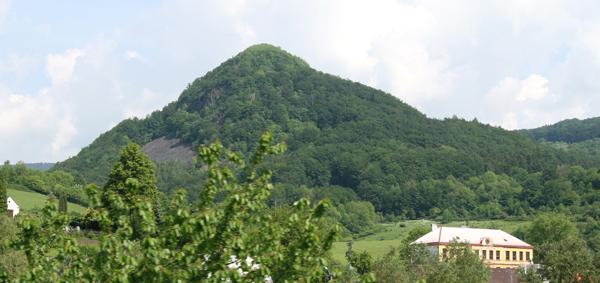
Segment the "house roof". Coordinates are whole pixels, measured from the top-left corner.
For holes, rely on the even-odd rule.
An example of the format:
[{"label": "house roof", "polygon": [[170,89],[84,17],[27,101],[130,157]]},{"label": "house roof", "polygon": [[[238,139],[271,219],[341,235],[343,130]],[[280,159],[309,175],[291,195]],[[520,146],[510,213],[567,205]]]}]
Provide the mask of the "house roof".
[{"label": "house roof", "polygon": [[461,227],[434,227],[432,231],[421,237],[412,243],[424,244],[428,245],[447,244],[453,241],[461,242],[476,246],[494,246],[515,247],[532,248],[532,246],[525,242],[501,230],[495,229],[465,228]]},{"label": "house roof", "polygon": [[7,203],[7,207],[8,209],[12,209],[19,208],[18,204],[10,197],[8,197],[6,201]]}]

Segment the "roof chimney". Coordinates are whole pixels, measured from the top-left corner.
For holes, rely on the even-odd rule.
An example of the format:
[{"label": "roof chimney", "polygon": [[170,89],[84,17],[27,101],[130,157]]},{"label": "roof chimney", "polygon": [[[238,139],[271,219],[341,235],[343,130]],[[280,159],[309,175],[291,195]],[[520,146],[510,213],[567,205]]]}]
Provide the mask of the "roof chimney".
[{"label": "roof chimney", "polygon": [[438,227],[435,223],[432,223],[431,226],[431,230],[433,231],[439,228]]}]

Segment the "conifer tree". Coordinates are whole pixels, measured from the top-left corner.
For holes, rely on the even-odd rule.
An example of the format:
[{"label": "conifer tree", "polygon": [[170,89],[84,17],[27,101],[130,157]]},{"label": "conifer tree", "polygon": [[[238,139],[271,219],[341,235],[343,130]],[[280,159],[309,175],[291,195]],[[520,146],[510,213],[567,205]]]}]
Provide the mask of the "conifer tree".
[{"label": "conifer tree", "polygon": [[7,209],[7,196],[8,198],[7,192],[7,188],[8,176],[7,172],[8,168],[8,161],[4,163],[4,164],[0,169],[0,215],[6,215]]},{"label": "conifer tree", "polygon": [[108,198],[111,193],[116,193],[125,202],[130,205],[134,204],[137,198],[144,198],[153,200],[158,196],[157,181],[155,171],[155,165],[150,159],[142,150],[140,146],[134,143],[129,143],[122,151],[119,160],[114,166],[104,187],[104,194],[103,198],[105,203],[108,203]]},{"label": "conifer tree", "polygon": [[6,215],[7,207],[7,187],[5,177],[3,174],[0,174],[0,215]]},{"label": "conifer tree", "polygon": [[[157,188],[157,181],[155,173],[155,165],[150,159],[142,150],[140,146],[134,143],[130,143],[123,149],[119,158],[111,172],[108,180],[103,189],[102,202],[104,208],[108,211],[113,223],[118,223],[118,215],[122,213],[122,208],[114,202],[115,197],[119,199],[129,211],[139,203],[149,203],[157,222],[160,221],[160,204],[159,200],[160,194]],[[134,215],[129,215],[133,230],[132,238],[140,238],[145,233],[141,226],[142,219],[138,216]]]},{"label": "conifer tree", "polygon": [[67,205],[67,199],[65,194],[62,194],[59,199],[59,204],[58,208],[59,212],[66,213],[67,213],[68,208]]}]

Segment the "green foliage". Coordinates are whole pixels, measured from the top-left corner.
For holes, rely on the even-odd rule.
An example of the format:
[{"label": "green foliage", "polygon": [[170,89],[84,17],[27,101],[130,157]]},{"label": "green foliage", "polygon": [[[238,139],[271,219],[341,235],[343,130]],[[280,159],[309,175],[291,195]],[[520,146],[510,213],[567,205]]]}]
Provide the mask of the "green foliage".
[{"label": "green foliage", "polygon": [[[447,257],[440,261],[431,252],[426,246],[417,244],[413,245],[406,243],[400,246],[400,250],[392,250],[385,256],[374,263],[373,270],[377,282],[488,282],[490,277],[490,271],[487,265],[474,253],[470,249],[466,244],[454,242],[449,245]],[[409,242],[407,238],[405,242]]]},{"label": "green foliage", "polygon": [[523,236],[524,240],[536,247],[538,247],[548,243],[557,243],[565,239],[573,237],[580,237],[579,231],[569,216],[558,213],[545,213],[536,216],[530,225],[526,229]]},{"label": "green foliage", "polygon": [[465,282],[482,283],[489,282],[490,275],[490,271],[488,267],[479,257],[479,256],[472,252],[468,245],[456,242],[457,243],[452,243],[447,247],[448,251],[448,256],[444,259],[444,263],[436,267],[428,277],[427,282],[433,282],[456,283]]},{"label": "green foliage", "polygon": [[[148,156],[143,153],[139,145],[130,142],[122,151],[118,161],[113,168],[106,183],[103,188],[103,200],[108,207],[109,199],[111,194],[116,194],[128,205],[132,205],[141,198],[147,198],[153,201],[157,196],[158,192],[156,186],[157,183],[154,163],[150,160]],[[134,185],[129,183],[135,182]]]},{"label": "green foliage", "polygon": [[358,274],[363,275],[367,274],[371,272],[373,261],[372,257],[370,256],[368,252],[364,251],[358,254],[353,251],[352,246],[352,240],[347,245],[346,258],[350,266],[355,269]]},{"label": "green foliage", "polygon": [[[54,203],[49,203],[38,219],[27,217],[20,222],[18,235],[11,245],[25,252],[29,264],[26,272],[20,275],[18,280],[30,282],[72,282],[77,281],[116,282],[260,282],[268,276],[275,282],[315,282],[324,277],[326,263],[325,256],[336,236],[335,227],[325,234],[320,230],[319,221],[329,205],[323,201],[312,207],[307,199],[296,201],[286,220],[274,222],[272,216],[266,212],[266,202],[273,187],[270,182],[271,174],[270,170],[258,170],[258,165],[268,156],[283,152],[285,145],[272,145],[272,136],[268,133],[262,136],[254,154],[247,160],[237,153],[226,150],[218,143],[200,149],[200,157],[207,167],[208,177],[198,203],[194,205],[188,204],[184,190],[174,194],[159,223],[153,212],[153,202],[145,197],[138,198],[133,202],[126,201],[120,194],[112,193],[103,201],[103,194],[93,186],[88,187],[89,197],[94,206],[93,217],[99,221],[106,232],[99,236],[100,245],[98,250],[83,249],[64,229],[69,221],[69,215],[59,214]],[[139,180],[129,177],[125,183],[113,182],[116,191],[144,190],[141,186],[152,182],[148,180]],[[139,227],[142,232],[134,238],[134,227]],[[224,194],[222,201],[215,201],[218,194]],[[109,214],[106,201],[111,209]],[[139,177],[148,176],[140,173]]]},{"label": "green foliage", "polygon": [[556,142],[561,142],[574,143],[589,140],[596,138],[600,138],[600,118],[590,118],[585,120],[573,119],[565,120],[552,125],[549,125],[534,129],[523,131],[535,139]]},{"label": "green foliage", "polygon": [[547,243],[540,246],[539,251],[543,256],[539,262],[542,266],[541,273],[543,277],[548,279],[552,282],[595,282],[591,279],[595,277],[592,255],[583,239],[576,237],[567,237],[557,242]]},{"label": "green foliage", "polygon": [[3,282],[3,276],[8,277],[14,277],[21,273],[26,267],[27,263],[23,253],[10,248],[10,241],[14,240],[17,232],[17,229],[12,219],[10,219],[3,214],[0,218],[0,282]]},{"label": "green foliage", "polygon": [[8,198],[7,191],[7,181],[6,183],[7,176],[5,168],[6,170],[6,165],[3,165],[1,169],[0,170],[0,218],[1,218],[6,215],[7,207],[7,196]]},{"label": "green foliage", "polygon": [[538,215],[527,227],[521,229],[517,234],[534,246],[535,262],[542,265],[541,270],[530,270],[520,276],[527,282],[538,282],[540,278],[544,278],[548,279],[552,282],[587,282],[595,276],[595,268],[593,264],[593,254],[588,245],[593,245],[593,238],[589,238],[590,243],[586,243],[580,231],[574,223],[573,218],[563,214],[557,213],[546,213]]},{"label": "green foliage", "polygon": [[87,198],[85,194],[83,183],[75,178],[70,174],[66,172],[58,170],[51,172],[46,172],[27,168],[25,164],[20,162],[15,165],[11,165],[6,161],[2,169],[2,174],[9,190],[13,188],[23,191],[31,191],[45,195],[65,195],[68,201],[82,205],[87,205]]},{"label": "green foliage", "polygon": [[373,229],[376,223],[378,223],[382,218],[378,215],[377,215],[372,204],[368,202],[360,201],[352,201],[345,204],[340,204],[337,208],[339,215],[337,218],[341,224],[352,233],[359,233],[367,231]]},{"label": "green foliage", "polygon": [[67,199],[65,195],[61,195],[59,198],[58,211],[62,213],[67,213],[68,208],[67,203]]}]

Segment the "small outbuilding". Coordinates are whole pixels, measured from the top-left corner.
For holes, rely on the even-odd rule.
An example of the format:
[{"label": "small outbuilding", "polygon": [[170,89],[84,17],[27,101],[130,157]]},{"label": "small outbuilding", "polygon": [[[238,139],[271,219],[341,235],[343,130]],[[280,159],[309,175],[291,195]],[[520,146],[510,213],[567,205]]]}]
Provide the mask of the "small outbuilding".
[{"label": "small outbuilding", "polygon": [[9,196],[6,201],[7,201],[7,208],[8,216],[12,218],[19,214],[20,210],[20,208],[18,204]]}]

